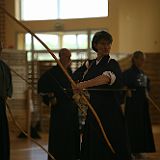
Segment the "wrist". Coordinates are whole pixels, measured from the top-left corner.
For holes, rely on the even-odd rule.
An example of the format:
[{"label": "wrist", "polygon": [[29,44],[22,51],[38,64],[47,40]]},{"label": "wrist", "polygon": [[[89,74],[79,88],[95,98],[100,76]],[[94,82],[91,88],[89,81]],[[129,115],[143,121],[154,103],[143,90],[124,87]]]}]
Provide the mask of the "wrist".
[{"label": "wrist", "polygon": [[83,81],[85,82],[80,82],[79,84],[79,88],[82,90],[87,88],[87,81]]}]

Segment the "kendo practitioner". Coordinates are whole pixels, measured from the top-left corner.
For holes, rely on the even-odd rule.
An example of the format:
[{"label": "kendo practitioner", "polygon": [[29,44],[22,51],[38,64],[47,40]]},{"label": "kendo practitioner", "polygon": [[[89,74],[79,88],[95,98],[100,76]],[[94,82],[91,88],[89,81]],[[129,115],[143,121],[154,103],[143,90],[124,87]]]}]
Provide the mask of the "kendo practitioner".
[{"label": "kendo practitioner", "polygon": [[[7,98],[12,96],[12,78],[9,66],[4,62],[0,59],[0,160],[9,160],[10,158],[10,142],[9,133],[8,122],[6,112],[6,102]],[[2,49],[2,45],[1,43],[0,50],[0,56],[1,58]]]},{"label": "kendo practitioner", "polygon": [[124,85],[131,90],[127,93],[126,97],[125,114],[127,125],[131,146],[131,150],[137,159],[138,158],[142,157],[142,154],[139,153],[150,152],[155,152],[155,146],[153,136],[151,123],[149,111],[149,103],[147,97],[147,95],[150,89],[150,83],[149,79],[142,69],[145,61],[145,54],[141,51],[135,51],[133,54],[132,59],[132,63],[131,67],[124,71],[123,76],[124,81]]},{"label": "kendo practitioner", "polygon": [[[51,104],[50,124],[49,131],[49,137],[48,150],[56,159],[57,160],[75,160],[79,158],[80,150],[80,138],[79,127],[78,112],[78,108],[72,98],[72,90],[71,83],[70,83],[60,67],[57,65],[58,66],[54,66],[43,74],[40,78],[38,82],[38,92],[41,93],[43,99],[45,104]],[[66,49],[67,48],[62,48],[59,52],[60,61],[68,73],[72,76],[72,72],[70,67],[71,63],[71,54],[70,50]]]},{"label": "kendo practitioner", "polygon": [[92,48],[97,54],[97,58],[90,61],[86,61],[83,66],[78,69],[74,72],[74,79],[77,80],[79,79],[79,82],[75,88],[74,86],[74,92],[78,92],[80,93],[88,89],[89,97],[90,102],[97,114],[100,119],[106,134],[115,152],[115,153],[112,152],[109,146],[105,140],[98,124],[90,110],[88,108],[86,120],[84,128],[82,140],[81,155],[81,160],[129,160],[131,157],[127,139],[127,135],[125,127],[124,117],[121,110],[120,105],[120,97],[119,90],[122,86],[122,76],[121,71],[119,65],[117,61],[113,59],[111,59],[109,55],[112,43],[112,38],[111,34],[105,31],[96,32],[92,40]]}]

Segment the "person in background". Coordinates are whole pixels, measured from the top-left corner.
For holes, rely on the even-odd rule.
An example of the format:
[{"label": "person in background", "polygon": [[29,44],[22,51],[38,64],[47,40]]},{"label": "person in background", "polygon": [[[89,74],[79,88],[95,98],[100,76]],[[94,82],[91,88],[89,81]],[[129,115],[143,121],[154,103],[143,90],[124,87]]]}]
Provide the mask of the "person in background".
[{"label": "person in background", "polygon": [[[31,138],[38,139],[42,138],[41,137],[39,133],[40,129],[40,124],[39,115],[37,110],[38,109],[34,107],[33,98],[33,94],[34,94],[31,86],[28,86],[27,91],[26,89],[27,104],[30,110],[31,115],[27,115],[31,117],[30,124],[30,133],[27,134],[30,134]],[[20,132],[18,136],[18,138],[24,139],[27,138],[27,135],[22,132]]]},{"label": "person in background", "polygon": [[9,66],[3,61],[1,59],[2,48],[2,44],[1,42],[0,49],[0,160],[9,160],[10,158],[10,144],[9,133],[8,122],[6,112],[6,102],[7,98],[12,96],[12,78]]},{"label": "person in background", "polygon": [[[57,65],[58,66],[54,66],[43,74],[38,81],[38,91],[42,96],[44,103],[48,105],[50,104],[51,106],[50,122],[49,133],[49,138],[48,151],[58,160],[75,160],[79,158],[80,148],[80,141],[79,126],[78,113],[78,109],[77,105],[73,102],[72,95],[73,95],[72,90],[71,83],[70,83],[60,67]],[[62,48],[59,52],[60,61],[68,73],[72,76],[71,65],[71,54],[70,50],[66,49],[67,48]]]},{"label": "person in background", "polygon": [[119,90],[122,86],[122,77],[121,70],[117,61],[113,59],[111,59],[109,55],[112,43],[112,38],[111,34],[105,31],[100,31],[95,33],[92,42],[92,48],[97,54],[97,58],[89,61],[86,61],[83,66],[76,70],[73,75],[75,81],[79,81],[75,87],[73,87],[75,93],[80,93],[88,89],[89,96],[90,102],[100,119],[110,142],[115,152],[113,153],[106,142],[95,118],[89,108],[87,111],[87,115],[85,124],[82,138],[81,153],[81,160],[130,160],[131,158],[130,151],[127,140],[127,135],[125,127],[124,117],[121,110],[120,105],[120,97]]},{"label": "person in background", "polygon": [[142,156],[143,155],[139,153],[150,152],[155,152],[155,148],[153,136],[152,132],[152,128],[150,119],[149,110],[149,103],[147,97],[147,95],[150,89],[150,82],[147,76],[143,71],[143,66],[145,62],[145,54],[141,51],[136,51],[133,53],[132,60],[132,66],[123,72],[124,86],[131,90],[126,94],[125,113],[125,114],[127,125],[129,136],[131,146],[131,150],[135,157],[136,158],[141,158]]}]

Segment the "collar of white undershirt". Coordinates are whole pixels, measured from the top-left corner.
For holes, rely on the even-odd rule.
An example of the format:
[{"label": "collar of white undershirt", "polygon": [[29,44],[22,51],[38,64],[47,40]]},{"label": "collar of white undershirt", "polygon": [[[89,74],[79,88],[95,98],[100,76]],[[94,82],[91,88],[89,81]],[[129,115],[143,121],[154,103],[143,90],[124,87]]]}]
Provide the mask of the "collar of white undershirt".
[{"label": "collar of white undershirt", "polygon": [[98,65],[102,58],[98,59],[100,60],[96,60],[96,65]]}]

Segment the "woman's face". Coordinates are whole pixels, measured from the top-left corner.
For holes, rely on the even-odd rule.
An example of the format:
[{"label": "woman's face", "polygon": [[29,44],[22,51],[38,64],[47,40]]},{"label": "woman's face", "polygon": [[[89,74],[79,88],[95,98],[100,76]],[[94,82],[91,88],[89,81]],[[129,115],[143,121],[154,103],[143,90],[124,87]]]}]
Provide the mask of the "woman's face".
[{"label": "woman's face", "polygon": [[107,55],[108,55],[111,49],[111,45],[113,45],[107,41],[103,39],[101,40],[96,44],[93,46],[97,49],[97,53],[102,56]]},{"label": "woman's face", "polygon": [[145,56],[141,56],[139,57],[134,59],[135,64],[138,68],[142,68],[145,62]]}]

